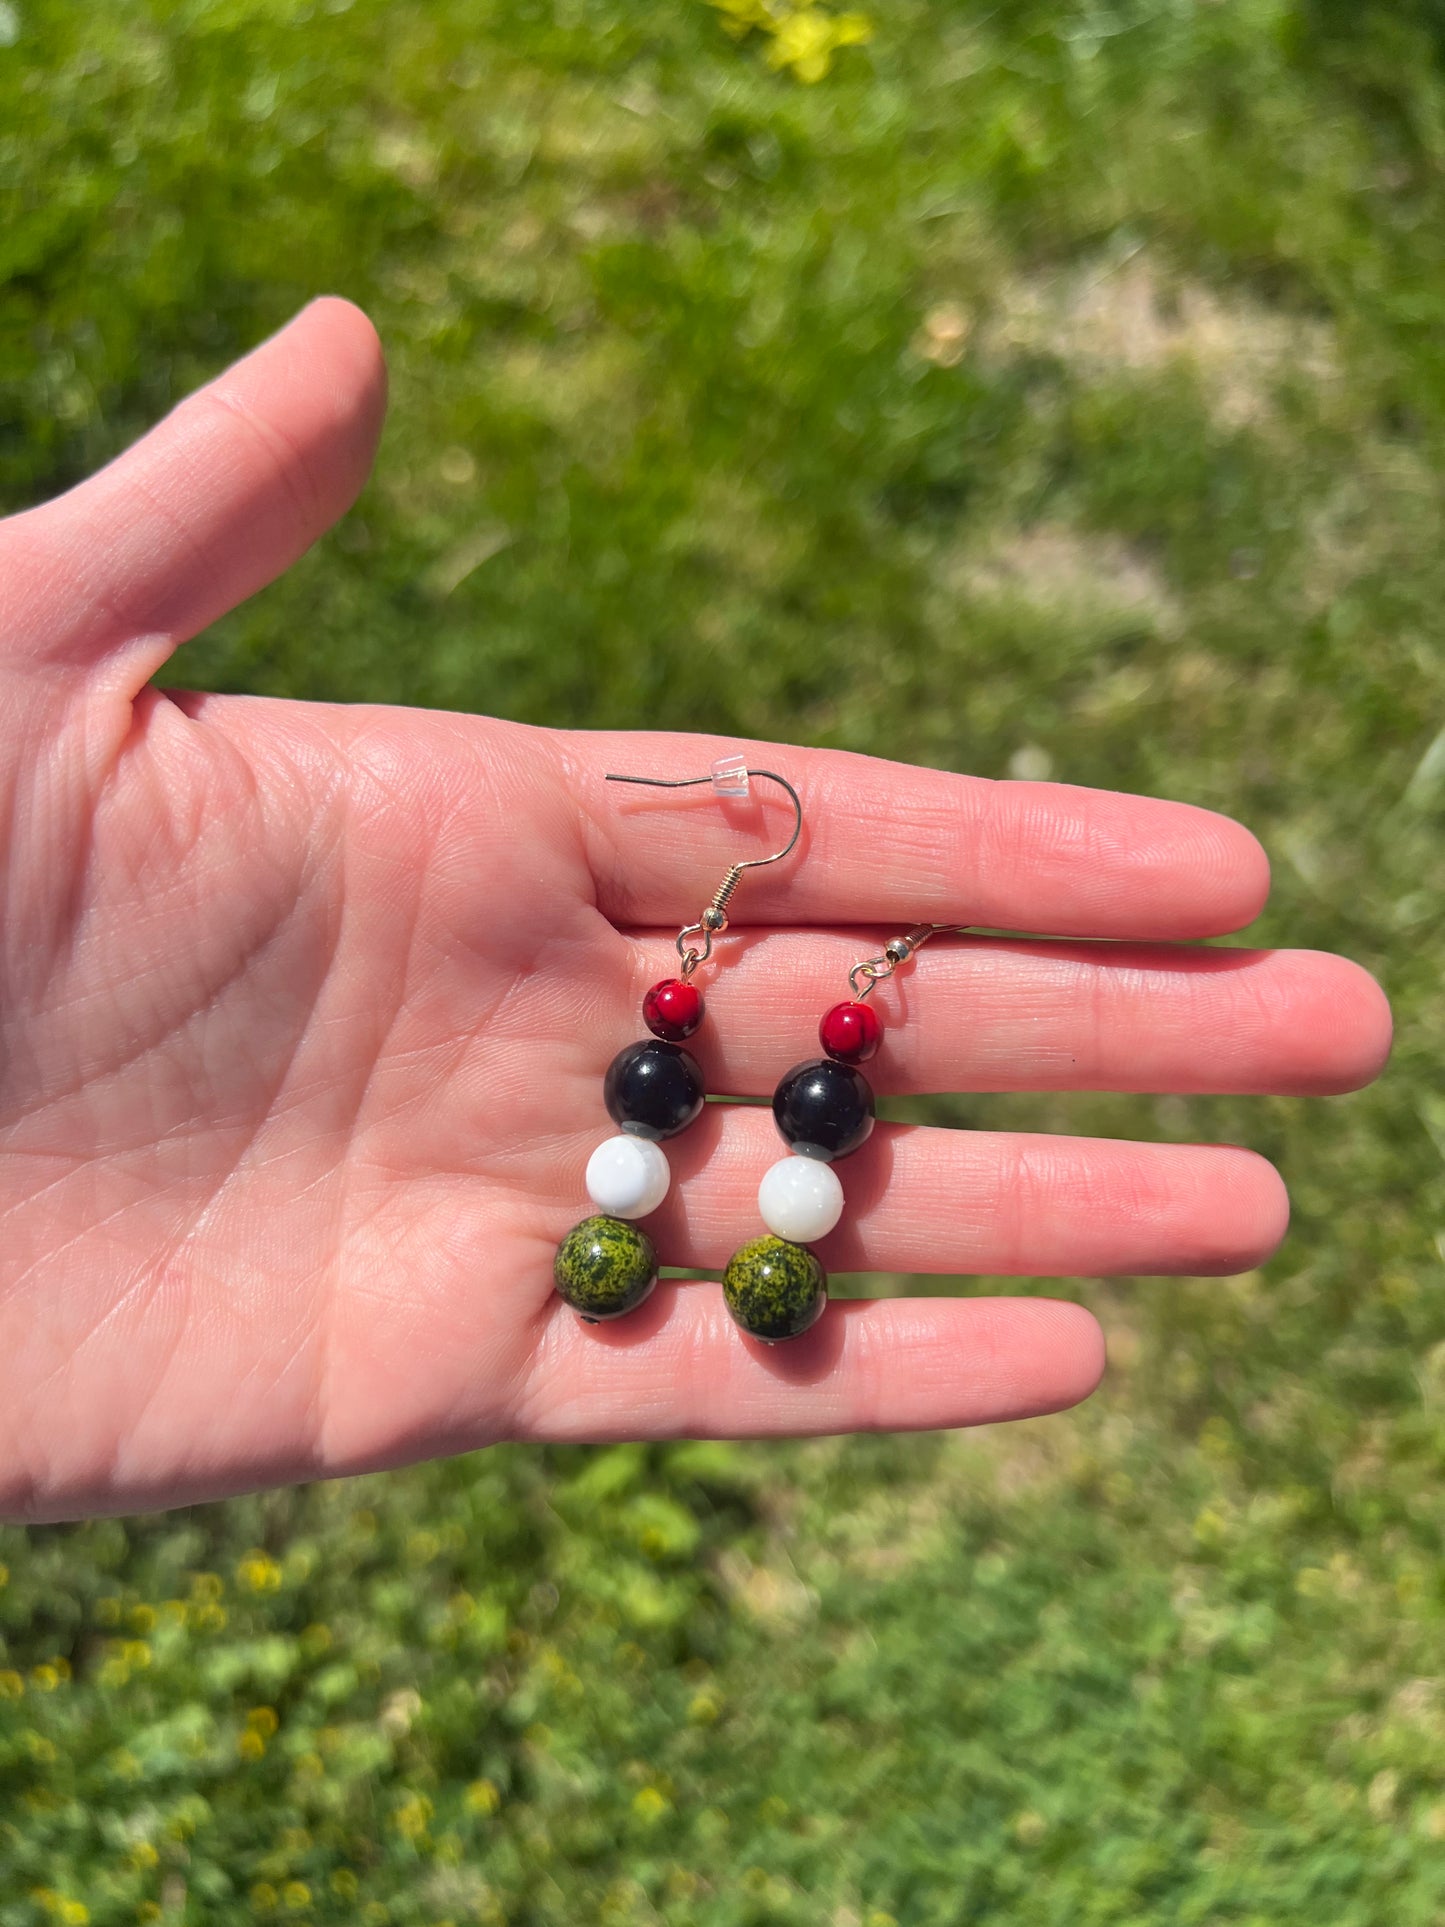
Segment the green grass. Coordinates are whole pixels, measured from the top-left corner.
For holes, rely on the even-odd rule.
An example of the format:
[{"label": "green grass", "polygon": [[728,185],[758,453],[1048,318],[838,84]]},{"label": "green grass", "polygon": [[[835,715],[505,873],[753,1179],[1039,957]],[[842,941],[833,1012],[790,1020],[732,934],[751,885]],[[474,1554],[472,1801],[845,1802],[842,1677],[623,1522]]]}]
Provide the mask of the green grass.
[{"label": "green grass", "polygon": [[1445,1099],[1439,1095],[1445,643],[1445,7],[1318,0],[1040,0],[1014,7],[902,0],[807,87],[696,0],[113,0],[11,0],[0,15],[0,439],[0,498],[14,507],[69,483],[320,288],[363,301],[388,342],[394,406],[376,477],[353,516],[294,573],[185,652],[179,674],[203,686],[463,706],[549,723],[701,727],[830,743],[999,775],[1012,768],[1174,795],[1234,811],[1263,835],[1278,879],[1260,939],[1340,947],[1382,974],[1401,1019],[1396,1065],[1378,1090],[1335,1102],[966,1097],[932,1108],[956,1122],[1250,1142],[1281,1164],[1296,1202],[1292,1238],[1266,1272],[1237,1281],[1084,1282],[1112,1337],[1110,1382],[1083,1413],[988,1434],[773,1447],[522,1451],[150,1519],[0,1534],[0,1927],[156,1920],[767,1927],[1434,1927],[1445,1915]]}]

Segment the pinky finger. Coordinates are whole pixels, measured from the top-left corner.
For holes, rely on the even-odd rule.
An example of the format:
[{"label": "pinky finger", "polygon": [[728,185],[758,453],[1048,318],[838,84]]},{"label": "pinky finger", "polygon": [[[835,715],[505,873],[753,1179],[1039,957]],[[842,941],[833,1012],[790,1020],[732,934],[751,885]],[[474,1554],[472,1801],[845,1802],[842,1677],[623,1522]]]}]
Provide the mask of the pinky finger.
[{"label": "pinky finger", "polygon": [[559,1302],[539,1345],[529,1388],[513,1413],[516,1437],[587,1442],[685,1437],[740,1438],[956,1428],[1059,1411],[1088,1397],[1102,1377],[1105,1361],[1103,1334],[1090,1312],[1070,1302],[1027,1298],[907,1299],[837,1302],[806,1335],[774,1349],[743,1337],[728,1314],[718,1286],[661,1284],[643,1307],[616,1325],[586,1326]]}]

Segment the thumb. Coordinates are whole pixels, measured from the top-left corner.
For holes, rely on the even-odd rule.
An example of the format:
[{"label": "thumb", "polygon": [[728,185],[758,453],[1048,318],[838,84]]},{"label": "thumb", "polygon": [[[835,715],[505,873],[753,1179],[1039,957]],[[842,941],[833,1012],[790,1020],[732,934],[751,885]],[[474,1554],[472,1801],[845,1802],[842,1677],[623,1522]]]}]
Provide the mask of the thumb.
[{"label": "thumb", "polygon": [[286,570],[349,506],[366,480],[385,411],[385,370],[378,335],[360,309],[336,297],[314,301],[281,331],[180,405],[156,428],[97,475],[47,504],[0,524],[0,649],[39,662],[90,663],[112,649],[145,640],[148,676],[177,646]]}]

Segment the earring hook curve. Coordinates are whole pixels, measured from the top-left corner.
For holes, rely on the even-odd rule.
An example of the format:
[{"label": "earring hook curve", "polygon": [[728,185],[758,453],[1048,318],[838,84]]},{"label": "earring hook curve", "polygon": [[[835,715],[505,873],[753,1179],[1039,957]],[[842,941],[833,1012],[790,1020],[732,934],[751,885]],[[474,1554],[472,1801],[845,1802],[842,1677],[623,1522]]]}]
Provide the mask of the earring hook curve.
[{"label": "earring hook curve", "polygon": [[[792,853],[799,840],[803,824],[802,804],[795,788],[787,779],[772,770],[734,767],[727,774],[744,780],[755,778],[773,781],[785,791],[794,810],[794,827],[784,846],[769,855],[733,862],[699,921],[681,930],[676,940],[684,980],[711,955],[713,938],[728,929],[726,907],[745,871],[778,863]],[[720,772],[716,769],[711,775],[682,779],[657,779],[609,772],[604,780],[650,787],[679,788],[712,784],[717,788]],[[690,943],[691,938],[701,938],[701,948]]]}]

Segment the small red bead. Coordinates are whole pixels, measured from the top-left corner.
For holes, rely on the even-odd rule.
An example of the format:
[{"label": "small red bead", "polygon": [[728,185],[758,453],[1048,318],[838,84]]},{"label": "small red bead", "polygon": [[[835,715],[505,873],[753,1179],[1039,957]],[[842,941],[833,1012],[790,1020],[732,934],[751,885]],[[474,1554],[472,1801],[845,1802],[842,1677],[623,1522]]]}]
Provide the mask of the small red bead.
[{"label": "small red bead", "polygon": [[704,1011],[704,1002],[700,992],[691,984],[681,979],[668,979],[655,984],[646,994],[643,1005],[644,1020],[651,1031],[665,1041],[680,1042],[694,1033],[702,1022]]},{"label": "small red bead", "polygon": [[821,1046],[828,1056],[838,1062],[851,1065],[870,1059],[880,1046],[882,1032],[878,1017],[869,1005],[859,1002],[842,1002],[830,1009],[820,1021],[819,1036]]}]

